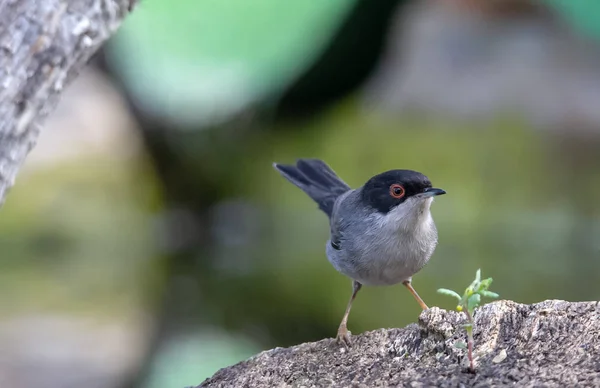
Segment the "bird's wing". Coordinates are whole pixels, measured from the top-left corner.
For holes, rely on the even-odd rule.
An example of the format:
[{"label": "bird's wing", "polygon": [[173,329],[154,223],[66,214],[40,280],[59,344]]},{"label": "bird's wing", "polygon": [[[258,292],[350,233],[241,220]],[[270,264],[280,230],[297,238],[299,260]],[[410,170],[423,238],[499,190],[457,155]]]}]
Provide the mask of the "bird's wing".
[{"label": "bird's wing", "polygon": [[[343,217],[340,208],[344,205],[344,201],[356,190],[351,190],[337,198],[334,204],[330,224],[330,236],[331,246],[335,249],[340,251],[343,247],[344,233],[348,226],[350,221],[347,217]],[[351,216],[353,214],[347,214]]]}]

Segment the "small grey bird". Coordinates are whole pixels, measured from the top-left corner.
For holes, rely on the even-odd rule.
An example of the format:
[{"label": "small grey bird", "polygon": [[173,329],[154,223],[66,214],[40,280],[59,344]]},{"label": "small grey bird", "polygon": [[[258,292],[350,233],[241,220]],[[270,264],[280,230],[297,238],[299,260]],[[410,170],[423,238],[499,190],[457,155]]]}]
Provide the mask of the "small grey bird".
[{"label": "small grey bird", "polygon": [[391,285],[403,283],[424,310],[428,308],[411,285],[412,276],[424,267],[433,253],[437,244],[437,230],[430,212],[430,207],[434,196],[445,194],[444,190],[432,187],[430,180],[419,172],[408,170],[391,170],[372,177],[360,188],[352,189],[323,161],[316,159],[299,159],[295,166],[274,163],[274,167],[288,180],[309,195],[328,216],[330,221],[330,237],[326,245],[327,258],[335,269],[353,280],[352,294],[337,332],[337,341],[347,345],[351,343],[347,323],[352,304],[362,285]]}]

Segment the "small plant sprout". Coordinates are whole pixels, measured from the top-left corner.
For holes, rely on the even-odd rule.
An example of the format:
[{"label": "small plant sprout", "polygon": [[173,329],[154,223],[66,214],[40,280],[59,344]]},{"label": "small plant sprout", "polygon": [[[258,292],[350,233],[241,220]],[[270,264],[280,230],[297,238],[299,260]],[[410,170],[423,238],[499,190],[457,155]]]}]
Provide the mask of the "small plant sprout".
[{"label": "small plant sprout", "polygon": [[[475,372],[473,354],[473,326],[474,324],[473,315],[475,308],[479,307],[482,297],[492,298],[494,299],[499,297],[499,295],[488,290],[492,282],[492,278],[481,280],[481,272],[479,268],[476,273],[475,280],[471,283],[462,296],[456,292],[451,290],[442,288],[438,289],[438,293],[456,298],[458,302],[456,309],[459,312],[464,312],[467,317],[468,322],[464,326],[467,333],[467,339],[468,357],[470,364],[469,368],[471,372]],[[455,346],[464,348],[466,345],[462,342],[458,342]]]}]

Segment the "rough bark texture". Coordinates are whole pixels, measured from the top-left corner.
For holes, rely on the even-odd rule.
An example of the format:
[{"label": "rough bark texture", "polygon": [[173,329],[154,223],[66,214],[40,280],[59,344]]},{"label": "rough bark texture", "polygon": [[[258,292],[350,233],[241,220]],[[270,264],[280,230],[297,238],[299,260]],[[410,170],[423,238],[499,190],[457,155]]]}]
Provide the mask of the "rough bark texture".
[{"label": "rough bark texture", "polygon": [[7,191],[12,185],[19,167],[37,139],[40,123],[55,106],[61,92],[103,42],[115,32],[123,18],[131,10],[134,0],[0,0],[0,205],[4,200]]},{"label": "rough bark texture", "polygon": [[523,305],[508,301],[500,301],[483,306],[475,312],[475,345],[477,374],[467,373],[465,351],[454,346],[457,340],[464,340],[464,314],[432,308],[422,313],[418,322],[401,329],[383,329],[354,336],[354,346],[348,350],[339,346],[331,339],[308,343],[285,349],[279,348],[261,353],[248,360],[221,370],[199,387],[364,387],[491,387],[508,386],[531,387],[600,387],[600,306],[598,302],[581,302],[547,301],[533,305]]}]

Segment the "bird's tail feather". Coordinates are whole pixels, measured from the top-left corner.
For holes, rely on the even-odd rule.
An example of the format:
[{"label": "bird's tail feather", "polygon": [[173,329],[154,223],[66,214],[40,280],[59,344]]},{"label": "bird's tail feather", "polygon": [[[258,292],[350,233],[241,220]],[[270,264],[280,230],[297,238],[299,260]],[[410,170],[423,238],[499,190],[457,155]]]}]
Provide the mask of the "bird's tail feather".
[{"label": "bird's tail feather", "polygon": [[273,165],[283,176],[310,196],[328,216],[331,216],[335,200],[341,195],[351,189],[345,182],[341,180],[331,168],[324,162],[318,159],[299,159],[295,166],[289,165],[283,165],[275,163]]}]

